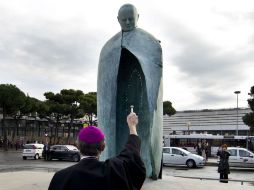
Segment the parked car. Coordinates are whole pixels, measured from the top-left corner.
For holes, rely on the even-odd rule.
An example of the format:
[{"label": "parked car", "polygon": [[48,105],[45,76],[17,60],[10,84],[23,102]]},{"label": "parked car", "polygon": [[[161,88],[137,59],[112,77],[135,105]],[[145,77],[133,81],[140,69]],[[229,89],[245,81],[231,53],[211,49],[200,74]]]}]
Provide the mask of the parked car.
[{"label": "parked car", "polygon": [[228,147],[228,150],[231,155],[229,158],[229,165],[233,167],[254,167],[254,153],[244,148],[234,147]]},{"label": "parked car", "polygon": [[36,160],[37,159],[41,158],[42,156],[43,149],[44,145],[42,144],[34,143],[30,143],[32,144],[26,144],[24,145],[22,154],[23,160],[26,160],[28,158],[32,158]]},{"label": "parked car", "polygon": [[49,156],[49,160],[55,159],[62,160],[69,160],[77,162],[80,160],[81,156],[81,155],[77,147],[76,146],[68,145],[54,145],[50,147]]},{"label": "parked car", "polygon": [[202,167],[205,165],[206,161],[203,157],[192,153],[184,149],[177,147],[163,147],[163,164],[166,165],[185,165],[190,168],[195,167]]}]

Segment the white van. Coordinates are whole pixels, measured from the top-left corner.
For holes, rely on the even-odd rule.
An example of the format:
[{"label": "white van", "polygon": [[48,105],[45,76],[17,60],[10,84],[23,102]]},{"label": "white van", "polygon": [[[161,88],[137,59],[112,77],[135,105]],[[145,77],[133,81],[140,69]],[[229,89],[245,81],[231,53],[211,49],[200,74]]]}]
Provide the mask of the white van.
[{"label": "white van", "polygon": [[44,145],[42,144],[30,143],[32,144],[25,144],[23,149],[23,153],[22,154],[23,160],[26,160],[28,158],[32,158],[37,159],[42,158],[42,154]]},{"label": "white van", "polygon": [[236,147],[228,147],[228,152],[230,153],[229,162],[229,166],[236,167],[241,167],[254,168],[254,153],[244,148]]}]

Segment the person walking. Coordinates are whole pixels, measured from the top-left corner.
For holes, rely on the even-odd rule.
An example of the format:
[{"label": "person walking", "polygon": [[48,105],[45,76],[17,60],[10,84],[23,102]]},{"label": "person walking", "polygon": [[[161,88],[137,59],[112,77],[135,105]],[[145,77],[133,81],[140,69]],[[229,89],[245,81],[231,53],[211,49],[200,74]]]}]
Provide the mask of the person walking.
[{"label": "person walking", "polygon": [[201,156],[202,154],[201,146],[201,142],[199,141],[196,146],[196,148],[195,146],[197,154]]},{"label": "person walking", "polygon": [[207,141],[205,144],[205,153],[206,159],[205,157],[206,161],[208,161],[209,151],[209,143]]},{"label": "person walking", "polygon": [[228,183],[228,174],[230,174],[229,163],[228,161],[230,154],[227,150],[227,145],[225,144],[223,144],[219,150],[218,149],[217,156],[219,156],[220,160],[218,166],[218,173],[220,173],[220,182],[224,183]]},{"label": "person walking", "polygon": [[50,147],[48,142],[47,141],[44,145],[43,150],[43,155],[45,161],[46,159],[46,161],[50,160]]},{"label": "person walking", "polygon": [[201,149],[201,156],[206,159],[206,147],[205,140],[202,140]]},{"label": "person walking", "polygon": [[140,156],[140,149],[141,141],[137,134],[136,126],[138,122],[138,118],[135,113],[130,113],[127,118],[127,121],[129,129],[129,137],[127,142],[120,154],[115,157],[110,158],[105,161],[99,161],[99,157],[105,146],[105,141],[104,143],[105,136],[101,130],[94,126],[89,126],[80,130],[78,137],[78,145],[82,156],[80,162],[68,168],[56,172],[51,181],[48,189],[51,190],[123,190],[140,190],[143,184],[146,176],[146,172],[144,164]]}]

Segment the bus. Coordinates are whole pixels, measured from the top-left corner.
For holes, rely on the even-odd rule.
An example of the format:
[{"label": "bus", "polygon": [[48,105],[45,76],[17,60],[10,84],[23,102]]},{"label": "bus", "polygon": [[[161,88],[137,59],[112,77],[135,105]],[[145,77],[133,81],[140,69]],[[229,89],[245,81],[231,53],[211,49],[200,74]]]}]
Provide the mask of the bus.
[{"label": "bus", "polygon": [[196,151],[196,147],[198,143],[204,141],[208,142],[208,156],[216,156],[219,147],[223,144],[227,144],[228,147],[240,147],[245,148],[253,152],[254,150],[254,136],[231,136],[229,135],[225,136],[221,135],[203,134],[190,134],[188,135],[168,135],[163,137],[164,147],[171,147],[169,146],[176,147],[180,147],[186,149],[191,152],[193,153],[197,153]]}]

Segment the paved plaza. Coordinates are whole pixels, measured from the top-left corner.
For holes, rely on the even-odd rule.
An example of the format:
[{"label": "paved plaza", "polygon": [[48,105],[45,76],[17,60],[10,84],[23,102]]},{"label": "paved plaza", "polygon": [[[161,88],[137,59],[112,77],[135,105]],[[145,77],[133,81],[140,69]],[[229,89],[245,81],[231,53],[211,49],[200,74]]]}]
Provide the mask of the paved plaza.
[{"label": "paved plaza", "polygon": [[[22,160],[21,153],[20,151],[11,151],[7,153],[0,150],[0,190],[18,190],[22,189],[35,190],[44,190],[48,188],[51,179],[54,174],[54,172],[72,165],[76,162],[56,161],[45,161],[41,159],[39,160]],[[227,189],[234,190],[239,190],[243,189],[246,190],[253,189],[254,183],[246,182],[243,183],[231,181],[227,184],[221,183],[217,180],[219,176],[217,172],[216,159],[210,159],[208,165],[203,168],[189,169],[186,167],[173,167],[165,166],[163,169],[163,179],[155,181],[147,179],[142,189],[143,190],[188,190],[192,189],[195,190],[212,190],[216,189],[221,190]],[[254,169],[236,169],[231,169],[231,173],[228,178],[231,180],[254,181]]]},{"label": "paved plaza", "polygon": [[[209,180],[189,179],[164,175],[162,180],[153,181],[148,179],[145,183],[142,189],[143,190],[188,190],[192,189],[199,190],[207,189],[205,190],[212,190],[216,189],[221,190],[253,190],[253,184],[245,184],[241,185],[241,183],[237,182],[230,182],[227,184],[223,183],[219,183],[219,180],[213,181]],[[55,172],[37,171],[20,171],[16,172],[10,172],[0,173],[0,178],[1,190],[18,190],[22,189],[33,190],[43,190],[47,189],[50,181],[54,173]],[[84,186],[85,188],[85,183]]]}]

